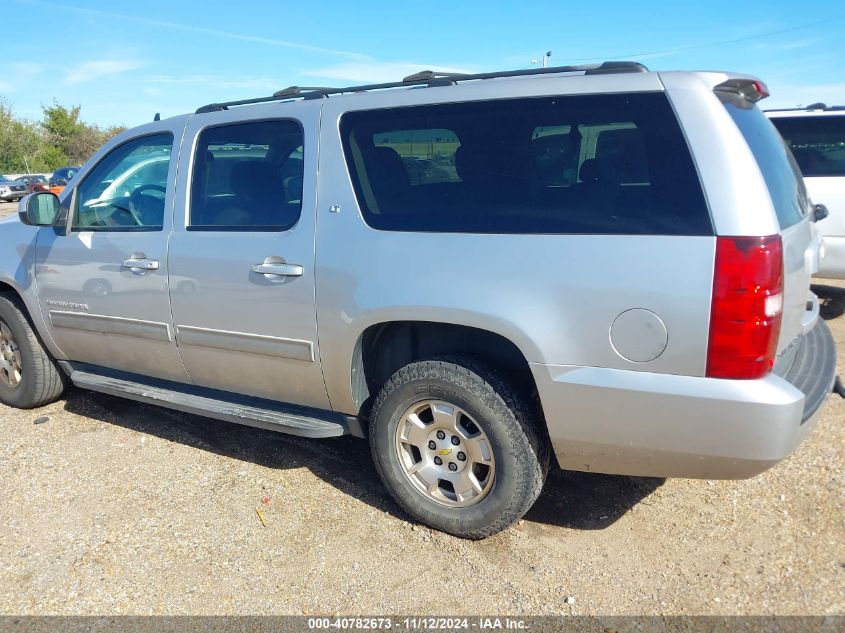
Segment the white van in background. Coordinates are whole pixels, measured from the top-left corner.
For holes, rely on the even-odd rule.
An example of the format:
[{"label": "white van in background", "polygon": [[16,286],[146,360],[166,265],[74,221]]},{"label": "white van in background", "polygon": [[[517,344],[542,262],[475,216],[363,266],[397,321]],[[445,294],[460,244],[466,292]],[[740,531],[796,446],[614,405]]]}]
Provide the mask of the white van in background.
[{"label": "white van in background", "polygon": [[845,106],[827,106],[822,103],[815,103],[803,109],[769,110],[765,112],[789,145],[803,174],[808,192],[814,203],[826,205],[830,216],[815,224],[823,241],[817,277],[845,279]]}]

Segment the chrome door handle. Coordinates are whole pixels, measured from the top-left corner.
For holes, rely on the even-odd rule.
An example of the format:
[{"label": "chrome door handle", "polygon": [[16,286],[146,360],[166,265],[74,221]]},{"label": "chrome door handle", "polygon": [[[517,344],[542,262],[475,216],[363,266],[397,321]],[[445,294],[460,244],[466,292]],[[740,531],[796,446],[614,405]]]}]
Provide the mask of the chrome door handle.
[{"label": "chrome door handle", "polygon": [[131,258],[124,261],[121,268],[126,268],[135,271],[147,271],[158,270],[160,265],[158,260],[144,259],[135,259]]},{"label": "chrome door handle", "polygon": [[263,263],[252,266],[252,272],[270,276],[288,276],[295,277],[302,276],[304,271],[303,267],[299,265],[280,263]]}]

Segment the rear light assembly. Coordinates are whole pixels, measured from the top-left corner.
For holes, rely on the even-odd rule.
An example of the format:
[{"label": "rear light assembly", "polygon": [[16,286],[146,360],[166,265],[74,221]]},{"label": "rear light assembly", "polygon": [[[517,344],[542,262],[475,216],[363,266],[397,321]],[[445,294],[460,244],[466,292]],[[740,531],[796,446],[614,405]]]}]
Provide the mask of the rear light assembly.
[{"label": "rear light assembly", "polygon": [[713,378],[754,379],[766,375],[773,368],[780,331],[783,308],[783,249],[780,235],[763,237],[717,237],[706,375]]}]

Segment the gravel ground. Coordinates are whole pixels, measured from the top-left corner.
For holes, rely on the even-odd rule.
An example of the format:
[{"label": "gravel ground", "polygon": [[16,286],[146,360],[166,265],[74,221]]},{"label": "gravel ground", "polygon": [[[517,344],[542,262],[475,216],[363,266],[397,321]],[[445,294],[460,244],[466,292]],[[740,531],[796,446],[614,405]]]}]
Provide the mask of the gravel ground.
[{"label": "gravel ground", "polygon": [[[72,389],[63,401],[37,411],[0,410],[0,614],[312,614],[360,612],[374,614],[845,614],[845,400],[830,397],[815,431],[793,456],[765,474],[746,481],[664,480],[553,472],[539,501],[521,524],[482,542],[467,542],[411,524],[384,492],[369,459],[367,443],[355,439],[302,440]],[[839,348],[839,373],[845,368],[845,282],[826,282],[818,290]]]}]

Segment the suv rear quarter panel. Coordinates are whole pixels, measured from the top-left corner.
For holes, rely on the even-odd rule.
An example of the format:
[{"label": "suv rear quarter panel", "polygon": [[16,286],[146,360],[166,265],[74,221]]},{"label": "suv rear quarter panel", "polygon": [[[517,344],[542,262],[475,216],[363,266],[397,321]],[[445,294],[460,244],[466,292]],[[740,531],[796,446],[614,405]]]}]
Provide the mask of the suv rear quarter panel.
[{"label": "suv rear quarter panel", "polygon": [[717,235],[732,236],[754,236],[781,235],[784,251],[784,303],[778,352],[783,352],[806,327],[809,275],[817,267],[818,247],[808,216],[786,229],[781,228],[773,202],[759,165],[741,132],[712,88],[730,77],[741,77],[735,74],[717,73],[683,73],[667,72],[660,75],[683,128],[698,168]]},{"label": "suv rear quarter panel", "polygon": [[685,73],[665,72],[660,75],[670,101],[675,109],[696,163],[717,235],[736,236],[760,236],[778,234],[780,228],[761,172],[742,135],[713,91],[713,87],[730,77],[739,77],[722,73]]},{"label": "suv rear quarter panel", "polygon": [[[398,320],[446,322],[488,330],[513,341],[530,363],[598,367],[702,376],[705,368],[715,238],[711,237],[588,235],[492,235],[378,231],[367,226],[361,215],[343,156],[338,121],[347,110],[525,96],[661,90],[660,82],[654,74],[587,77],[554,77],[497,81],[494,88],[481,82],[459,86],[393,91],[388,103],[381,94],[364,94],[325,101],[321,131],[319,200],[317,223],[317,313],[325,379],[333,409],[356,414],[350,377],[354,350],[359,337],[369,325]],[[617,316],[635,307],[657,313],[669,332],[665,352],[650,362],[633,362],[620,357],[611,345],[609,331]],[[334,205],[341,207],[339,214],[328,211]]]}]

